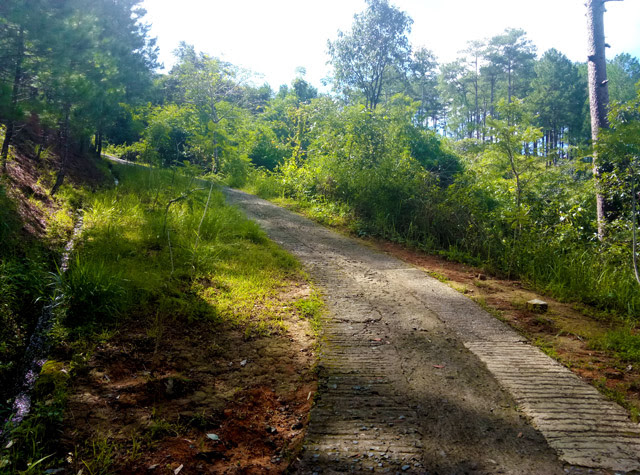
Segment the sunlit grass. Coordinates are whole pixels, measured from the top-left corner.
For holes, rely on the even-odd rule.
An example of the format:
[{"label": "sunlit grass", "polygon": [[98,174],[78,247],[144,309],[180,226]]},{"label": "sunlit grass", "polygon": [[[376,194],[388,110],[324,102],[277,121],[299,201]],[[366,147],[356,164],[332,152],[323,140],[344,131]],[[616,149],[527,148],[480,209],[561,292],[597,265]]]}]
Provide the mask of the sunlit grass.
[{"label": "sunlit grass", "polygon": [[[282,326],[277,300],[278,292],[287,280],[299,278],[299,265],[292,257],[270,242],[256,224],[246,219],[239,211],[224,204],[224,198],[218,190],[213,191],[205,214],[209,183],[196,181],[169,170],[144,169],[115,165],[114,170],[120,182],[118,187],[101,191],[91,199],[85,210],[85,230],[78,252],[83,262],[89,262],[119,279],[125,294],[122,298],[125,304],[116,312],[125,317],[127,313],[152,314],[158,309],[176,318],[208,318],[212,320],[225,320],[236,325],[259,325],[262,331],[278,331]],[[69,275],[73,275],[78,264],[74,260]],[[210,311],[204,311],[202,306],[208,306]]]},{"label": "sunlit grass", "polygon": [[[122,322],[137,320],[148,326],[147,334],[159,343],[169,326],[184,326],[196,321],[210,325],[213,333],[219,325],[237,327],[248,338],[281,333],[286,330],[286,319],[296,312],[285,292],[304,279],[299,264],[293,257],[268,240],[264,232],[238,210],[227,205],[221,192],[214,188],[209,199],[210,184],[173,171],[117,165],[111,169],[120,182],[118,186],[104,188],[93,193],[63,187],[61,200],[68,205],[55,217],[60,235],[69,234],[71,201],[83,207],[84,227],[66,273],[56,275],[59,296],[52,338],[58,346],[77,349],[68,368],[70,376],[85,365],[93,348],[108,335],[114,335]],[[18,472],[38,463],[43,470],[64,463],[55,455],[39,462],[43,457],[55,453],[51,446],[57,438],[51,432],[59,432],[67,392],[66,379],[56,386],[55,412],[47,406],[51,397],[45,394],[35,400],[32,414],[13,435],[14,445],[0,457],[0,467]],[[109,470],[113,449],[105,437],[89,441],[75,456],[75,462],[90,471]],[[9,269],[4,263],[0,267],[0,282],[13,286],[21,284],[15,278],[24,268]],[[298,308],[303,315],[318,302]],[[5,279],[6,269],[16,282]],[[43,436],[52,442],[42,443]]]}]

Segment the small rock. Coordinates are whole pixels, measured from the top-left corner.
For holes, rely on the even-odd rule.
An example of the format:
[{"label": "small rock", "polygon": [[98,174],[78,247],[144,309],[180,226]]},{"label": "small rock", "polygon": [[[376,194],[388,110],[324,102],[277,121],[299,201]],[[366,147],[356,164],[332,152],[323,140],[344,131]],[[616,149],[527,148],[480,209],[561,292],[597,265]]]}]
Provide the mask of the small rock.
[{"label": "small rock", "polygon": [[207,436],[210,440],[217,441],[219,440],[219,436],[216,434],[212,433],[208,433]]},{"label": "small rock", "polygon": [[271,426],[267,426],[266,429],[267,432],[271,434],[275,434],[277,433],[277,429],[276,428]]},{"label": "small rock", "polygon": [[246,358],[244,361],[243,359],[240,363],[241,367],[242,367],[246,366],[247,362]]},{"label": "small rock", "polygon": [[545,313],[548,309],[548,304],[545,302],[539,299],[535,299],[528,301],[526,304],[527,309],[537,312],[541,313]]},{"label": "small rock", "polygon": [[412,467],[409,465],[404,465],[401,467],[402,471],[406,471],[410,469]]}]

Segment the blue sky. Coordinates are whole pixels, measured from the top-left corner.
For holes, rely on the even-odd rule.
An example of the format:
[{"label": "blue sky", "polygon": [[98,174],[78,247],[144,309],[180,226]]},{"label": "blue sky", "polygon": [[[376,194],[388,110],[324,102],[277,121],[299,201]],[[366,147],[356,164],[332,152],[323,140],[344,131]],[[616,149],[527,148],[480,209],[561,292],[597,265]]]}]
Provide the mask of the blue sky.
[{"label": "blue sky", "polygon": [[[152,24],[151,35],[158,37],[162,60],[168,68],[173,62],[172,52],[181,40],[194,44],[195,48],[262,74],[255,82],[269,82],[274,89],[295,77],[297,67],[305,67],[309,81],[318,87],[330,71],[326,63],[327,40],[336,38],[338,30],[348,31],[355,13],[364,10],[365,0],[145,0],[144,5],[148,12],[146,20]],[[414,47],[424,46],[432,50],[442,62],[454,60],[467,41],[486,38],[501,33],[506,27],[523,28],[538,48],[539,54],[554,46],[574,61],[584,61],[586,57],[586,24],[584,0],[418,0],[391,0],[395,5],[409,14],[414,20],[410,39]],[[607,52],[609,58],[623,51],[640,58],[640,0],[627,0],[620,2],[608,2],[605,17],[605,31],[610,48]]]}]

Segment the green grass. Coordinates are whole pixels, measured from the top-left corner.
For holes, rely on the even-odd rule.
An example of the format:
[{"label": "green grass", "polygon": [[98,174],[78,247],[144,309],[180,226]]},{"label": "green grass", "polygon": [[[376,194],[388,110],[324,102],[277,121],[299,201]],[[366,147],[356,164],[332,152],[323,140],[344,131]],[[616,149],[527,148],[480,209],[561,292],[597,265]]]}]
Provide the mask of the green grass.
[{"label": "green grass", "polygon": [[631,328],[626,328],[618,329],[607,332],[603,337],[594,342],[592,346],[597,349],[602,349],[612,352],[618,358],[627,362],[640,362],[640,334],[633,332]]},{"label": "green grass", "polygon": [[[73,351],[62,378],[44,378],[51,384],[41,385],[34,402],[34,411],[19,428],[11,433],[12,446],[0,454],[0,472],[25,473],[55,468],[65,463],[56,446],[70,378],[85,364],[97,342],[115,333],[122,322],[132,318],[149,324],[148,334],[160,341],[167,326],[197,321],[210,323],[213,332],[221,323],[243,329],[247,338],[281,332],[285,327],[280,296],[292,283],[304,279],[299,264],[294,258],[269,241],[263,231],[236,209],[226,205],[222,194],[215,187],[208,204],[209,184],[169,170],[113,165],[112,172],[119,177],[119,186],[102,189],[92,193],[65,188],[61,195],[65,203],[84,206],[84,227],[66,273],[55,277],[59,294],[53,337],[55,344]],[[111,464],[113,448],[107,437],[88,441],[78,452],[76,461],[85,473],[107,473]],[[0,266],[0,302],[11,310],[16,287],[24,286],[18,278],[26,269],[1,261]],[[321,306],[319,298],[313,297],[300,304],[299,312],[314,322]],[[56,235],[68,233],[67,211],[54,217],[59,224]]]},{"label": "green grass", "polygon": [[[85,212],[85,229],[79,251],[79,259],[73,261],[69,273],[69,280],[86,263],[92,263],[90,273],[108,302],[114,300],[106,294],[117,294],[121,288],[121,306],[103,311],[112,315],[134,312],[146,314],[157,309],[173,318],[227,320],[239,325],[248,323],[254,315],[253,308],[275,296],[283,280],[299,271],[299,266],[293,258],[269,242],[257,225],[249,221],[236,209],[226,206],[222,194],[215,189],[205,215],[205,209],[208,193],[208,184],[197,183],[174,172],[114,165],[114,171],[120,176],[120,186],[96,194]],[[112,288],[104,288],[103,275],[111,276]],[[96,289],[80,289],[93,298]],[[182,197],[167,208],[168,202]]]},{"label": "green grass", "polygon": [[325,304],[320,295],[316,290],[309,297],[303,298],[296,301],[294,305],[299,312],[302,318],[304,318],[311,322],[312,328],[316,334],[319,330],[321,325],[321,318],[325,309]]}]

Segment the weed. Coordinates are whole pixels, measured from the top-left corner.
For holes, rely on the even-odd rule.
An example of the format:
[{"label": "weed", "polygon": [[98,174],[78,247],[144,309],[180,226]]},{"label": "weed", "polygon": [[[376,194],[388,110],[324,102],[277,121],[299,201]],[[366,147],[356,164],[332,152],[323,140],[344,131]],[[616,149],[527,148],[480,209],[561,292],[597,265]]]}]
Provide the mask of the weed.
[{"label": "weed", "polygon": [[127,457],[129,462],[133,462],[137,460],[141,457],[142,453],[142,440],[134,434],[131,437],[131,446],[127,452]]},{"label": "weed", "polygon": [[120,272],[108,267],[104,262],[87,259],[81,259],[77,254],[67,272],[60,276],[61,288],[65,310],[64,315],[65,324],[72,327],[77,327],[83,325],[89,325],[96,322],[104,323],[112,320],[124,306],[125,292]]},{"label": "weed", "polygon": [[445,283],[449,282],[449,278],[444,275],[436,271],[427,271],[428,275],[440,281],[441,282]]},{"label": "weed", "polygon": [[470,291],[468,287],[466,285],[457,283],[450,280],[449,285],[449,286],[458,292],[464,294],[468,294]]},{"label": "weed", "polygon": [[536,346],[548,356],[556,360],[560,360],[561,358],[557,352],[552,342],[542,338],[537,338],[532,342]]},{"label": "weed", "polygon": [[640,362],[640,334],[634,332],[632,328],[628,327],[620,329],[612,330],[608,332],[602,337],[594,341],[593,345],[595,349],[603,349],[613,352],[619,358],[625,361],[634,362]]},{"label": "weed", "polygon": [[73,230],[74,224],[73,219],[66,210],[59,210],[49,216],[47,227],[47,239],[55,246],[61,248],[69,239]]},{"label": "weed", "polygon": [[68,370],[61,362],[53,361],[48,361],[43,367],[34,389],[31,412],[19,426],[13,427],[6,427],[6,438],[10,441],[4,448],[0,454],[0,466],[11,469],[10,473],[42,473],[49,464],[56,462],[55,454],[57,450],[57,436],[62,428],[64,409],[68,393],[68,384],[70,377]]},{"label": "weed", "polygon": [[111,468],[115,460],[115,454],[117,450],[117,444],[111,440],[109,435],[104,436],[99,436],[90,441],[90,447],[85,448],[81,453],[78,459],[89,475],[106,475],[111,473]]},{"label": "weed", "polygon": [[479,279],[475,279],[474,281],[474,285],[479,288],[483,288],[486,289],[491,287],[489,283],[483,280]]},{"label": "weed", "polygon": [[157,440],[168,435],[169,436],[179,436],[183,432],[184,428],[180,425],[176,423],[172,423],[162,418],[156,418],[154,417],[151,423],[147,429],[147,433],[151,440]]}]

